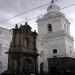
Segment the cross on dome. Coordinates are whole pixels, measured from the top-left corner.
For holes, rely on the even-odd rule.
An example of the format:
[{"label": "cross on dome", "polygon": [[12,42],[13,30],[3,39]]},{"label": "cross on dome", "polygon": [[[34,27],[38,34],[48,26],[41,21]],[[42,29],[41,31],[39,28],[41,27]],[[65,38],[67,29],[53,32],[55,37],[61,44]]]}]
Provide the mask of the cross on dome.
[{"label": "cross on dome", "polygon": [[51,4],[48,6],[47,11],[49,13],[55,13],[60,12],[60,10],[59,6],[54,3],[56,0],[51,0]]},{"label": "cross on dome", "polygon": [[[54,3],[55,2],[55,0],[52,0],[51,3]],[[57,1],[57,0],[56,1]]]},{"label": "cross on dome", "polygon": [[53,3],[54,1],[55,0],[50,1]]}]

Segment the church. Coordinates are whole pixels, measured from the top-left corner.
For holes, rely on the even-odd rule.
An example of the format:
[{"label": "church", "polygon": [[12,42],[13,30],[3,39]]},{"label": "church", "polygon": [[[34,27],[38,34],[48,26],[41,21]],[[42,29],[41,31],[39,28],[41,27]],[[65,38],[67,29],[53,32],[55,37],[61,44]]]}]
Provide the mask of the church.
[{"label": "church", "polygon": [[41,18],[38,18],[37,20],[38,30],[37,45],[38,52],[40,55],[38,58],[38,68],[39,72],[41,67],[40,66],[42,65],[43,72],[47,72],[51,75],[58,73],[59,73],[59,75],[70,72],[75,72],[75,58],[74,47],[74,43],[73,38],[70,34],[70,23],[67,19],[64,14],[60,12],[60,10],[59,6],[56,5],[53,0],[52,1],[50,5],[49,5],[47,9],[47,13]]},{"label": "church", "polygon": [[39,18],[37,19],[38,31],[38,36],[36,32],[37,31],[31,31],[31,28],[26,21],[25,25],[21,25],[19,28],[17,24],[13,30],[12,42],[11,42],[9,50],[7,53],[8,53],[8,67],[7,71],[8,73],[12,73],[16,75],[27,75],[34,74],[36,75],[42,71],[43,73],[46,72],[50,75],[68,75],[66,74],[70,75],[71,72],[71,74],[72,75],[73,75],[72,73],[75,73],[75,55],[74,46],[74,42],[73,38],[70,33],[70,23],[63,13],[60,12],[60,10],[59,6],[56,5],[53,0],[52,1],[50,5],[49,5],[47,9],[47,13],[41,18]]},{"label": "church", "polygon": [[28,75],[33,74],[37,75],[38,71],[37,60],[38,55],[36,47],[36,41],[37,35],[36,31],[31,31],[31,27],[29,26],[27,22],[25,24],[20,26],[19,28],[17,24],[16,25],[14,29],[13,27],[13,31],[12,42],[11,40],[9,51],[7,52],[8,54],[8,67],[7,71],[6,71],[1,75],[6,75],[4,74],[9,75],[7,74],[12,75]]}]

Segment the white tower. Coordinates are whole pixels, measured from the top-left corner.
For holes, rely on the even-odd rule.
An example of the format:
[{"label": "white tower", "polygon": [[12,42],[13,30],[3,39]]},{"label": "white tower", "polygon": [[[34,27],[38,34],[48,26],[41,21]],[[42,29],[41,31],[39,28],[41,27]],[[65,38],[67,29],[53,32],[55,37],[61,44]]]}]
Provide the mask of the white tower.
[{"label": "white tower", "polygon": [[[42,53],[45,55],[41,57],[40,55],[39,59],[39,65],[40,67],[40,63],[43,62],[44,62],[44,71],[47,71],[48,69],[47,58],[60,57],[73,57],[74,59],[74,46],[73,39],[70,35],[70,23],[60,11],[60,8],[52,2],[50,5],[51,6],[48,6],[47,10],[47,14],[45,14],[41,19],[40,17],[37,21],[38,27],[38,32],[37,47],[39,53],[43,52]],[[43,57],[45,58],[42,58]]]}]

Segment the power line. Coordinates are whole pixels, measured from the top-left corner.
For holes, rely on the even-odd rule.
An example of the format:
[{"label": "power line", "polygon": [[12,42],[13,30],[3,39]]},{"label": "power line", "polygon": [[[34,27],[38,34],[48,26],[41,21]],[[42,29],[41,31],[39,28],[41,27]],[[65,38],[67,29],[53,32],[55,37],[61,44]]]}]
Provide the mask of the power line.
[{"label": "power line", "polygon": [[[30,10],[25,11],[21,13],[9,18],[0,22],[1,23],[2,23],[9,20],[19,16],[32,11],[36,9],[40,8],[52,2],[49,2],[47,3],[37,7]],[[54,2],[56,2],[55,0]]]},{"label": "power line", "polygon": [[61,10],[67,8],[75,5],[75,4],[71,4],[73,5],[69,5],[65,7],[61,8]]},{"label": "power line", "polygon": [[[75,5],[75,4],[71,4],[71,5],[66,6],[60,9],[61,10],[65,9],[64,9]],[[28,21],[35,19],[35,18],[38,18],[37,16],[27,20]],[[25,22],[25,21],[22,21],[16,24],[18,24]],[[15,24],[11,26],[9,26],[10,27],[14,26]],[[44,15],[41,15],[41,16],[44,16]],[[50,13],[47,13],[50,14]],[[40,17],[40,16],[39,16]],[[8,27],[7,28],[8,28]]]},{"label": "power line", "polygon": [[[36,9],[40,8],[50,3],[50,2],[47,3],[40,6],[27,11],[23,12],[12,17],[2,21],[0,23],[2,23],[9,20],[19,16],[32,11]],[[75,4],[71,4],[73,5],[67,6],[68,7],[75,5]],[[65,7],[61,9],[67,8]]]},{"label": "power line", "polygon": [[40,6],[27,11],[23,12],[12,17],[2,21],[0,23],[2,23],[9,20],[19,16],[32,11],[36,9],[40,8],[50,3],[50,2],[47,3]]},{"label": "power line", "polygon": [[[60,9],[61,10],[75,5],[75,4],[73,4],[66,6]],[[27,20],[27,21],[32,20],[32,19],[39,18],[37,16]],[[25,22],[25,21],[22,21],[16,24],[19,24]],[[5,27],[8,28],[14,26],[15,24],[11,26]],[[39,6],[39,8],[49,3],[47,3],[41,6]],[[0,22],[1,24],[3,21]],[[41,16],[44,16],[44,15],[41,15]],[[39,17],[41,17],[39,16]],[[37,7],[38,8],[38,7]],[[48,13],[49,14],[49,13]]]},{"label": "power line", "polygon": [[[29,21],[34,19],[38,17],[37,16],[32,18],[31,18],[27,20],[26,21]],[[16,24],[18,24],[25,22],[25,19],[24,21],[22,21]],[[8,28],[14,26],[15,24],[13,25],[6,28]]]}]

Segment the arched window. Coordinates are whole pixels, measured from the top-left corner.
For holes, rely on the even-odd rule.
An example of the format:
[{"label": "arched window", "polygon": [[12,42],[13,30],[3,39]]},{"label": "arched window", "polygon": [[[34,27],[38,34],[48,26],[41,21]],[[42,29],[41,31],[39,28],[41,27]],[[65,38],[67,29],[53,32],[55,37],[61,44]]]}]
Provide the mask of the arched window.
[{"label": "arched window", "polygon": [[48,24],[48,31],[52,31],[52,25],[50,24]]}]

